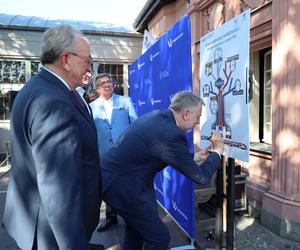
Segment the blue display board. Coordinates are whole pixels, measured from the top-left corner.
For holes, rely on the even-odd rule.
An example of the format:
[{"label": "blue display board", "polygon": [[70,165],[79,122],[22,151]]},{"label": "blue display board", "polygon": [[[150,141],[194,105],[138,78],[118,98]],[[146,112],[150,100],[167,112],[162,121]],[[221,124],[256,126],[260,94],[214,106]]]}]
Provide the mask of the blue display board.
[{"label": "blue display board", "polygon": [[[191,50],[190,22],[189,17],[185,16],[178,21],[175,25],[150,48],[131,65],[129,71],[130,93],[131,98],[137,113],[140,116],[153,110],[158,109],[167,109],[174,94],[179,91],[192,89]],[[194,238],[194,226],[195,222],[194,209],[194,187],[193,182],[172,168],[168,166],[156,176],[154,184],[158,201],[192,240]],[[187,136],[191,153],[193,150],[193,134],[189,133]]]}]

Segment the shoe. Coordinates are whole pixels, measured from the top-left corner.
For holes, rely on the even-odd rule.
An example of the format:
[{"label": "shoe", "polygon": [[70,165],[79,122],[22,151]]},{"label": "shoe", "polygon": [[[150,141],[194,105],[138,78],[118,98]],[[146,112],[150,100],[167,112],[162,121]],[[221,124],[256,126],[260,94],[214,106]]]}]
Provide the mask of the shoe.
[{"label": "shoe", "polygon": [[117,218],[114,218],[110,219],[106,219],[102,224],[97,227],[96,231],[98,232],[102,232],[106,230],[113,225],[118,223],[118,222]]},{"label": "shoe", "polygon": [[90,243],[89,242],[90,250],[105,250],[104,246],[100,244],[94,244]]}]

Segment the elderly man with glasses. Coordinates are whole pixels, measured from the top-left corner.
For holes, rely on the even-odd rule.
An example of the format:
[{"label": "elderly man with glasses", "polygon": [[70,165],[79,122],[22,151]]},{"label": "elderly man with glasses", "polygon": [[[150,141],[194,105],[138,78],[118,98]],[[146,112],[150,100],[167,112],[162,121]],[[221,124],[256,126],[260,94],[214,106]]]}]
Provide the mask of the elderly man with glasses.
[{"label": "elderly man with glasses", "polygon": [[102,245],[94,246],[89,243],[93,232],[97,225],[99,216],[99,207],[101,203],[101,181],[96,129],[92,117],[81,104],[76,97],[76,88],[81,86],[92,70],[92,62],[89,44],[80,32],[67,25],[57,25],[47,30],[42,37],[41,60],[43,68],[36,76],[29,80],[18,94],[14,102],[11,119],[12,171],[7,192],[3,223],[9,234],[15,239],[18,246],[22,249],[69,249],[76,250],[105,249]]}]

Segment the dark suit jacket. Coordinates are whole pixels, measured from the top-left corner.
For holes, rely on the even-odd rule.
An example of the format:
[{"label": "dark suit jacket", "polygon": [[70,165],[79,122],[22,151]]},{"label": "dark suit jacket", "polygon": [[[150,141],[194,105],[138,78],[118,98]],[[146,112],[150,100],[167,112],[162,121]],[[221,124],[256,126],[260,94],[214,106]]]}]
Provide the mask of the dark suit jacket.
[{"label": "dark suit jacket", "polygon": [[96,130],[93,120],[71,94],[69,90],[57,77],[44,69],[39,74],[30,80],[18,94],[14,102],[11,120],[12,170],[6,200],[3,223],[8,232],[16,241],[19,247],[23,249],[31,249],[36,234],[39,249],[57,249],[57,244],[60,249],[88,249],[88,243],[99,219],[100,192],[100,171]]},{"label": "dark suit jacket", "polygon": [[104,157],[102,163],[103,199],[107,204],[120,211],[137,216],[143,217],[146,215],[150,217],[157,214],[156,202],[153,185],[154,175],[168,165],[170,165],[189,178],[198,183],[208,183],[213,174],[220,166],[220,158],[218,154],[214,152],[211,153],[203,164],[199,167],[193,160],[194,154],[189,153],[185,133],[178,128],[173,115],[171,111],[154,111],[141,117],[137,120],[121,135],[117,141]]}]

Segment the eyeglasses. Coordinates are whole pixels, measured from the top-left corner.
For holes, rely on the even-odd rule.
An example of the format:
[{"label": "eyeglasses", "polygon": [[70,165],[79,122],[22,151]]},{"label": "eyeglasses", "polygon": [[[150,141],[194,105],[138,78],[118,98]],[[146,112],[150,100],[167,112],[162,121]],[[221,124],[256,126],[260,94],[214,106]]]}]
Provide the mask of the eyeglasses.
[{"label": "eyeglasses", "polygon": [[109,85],[113,83],[113,81],[111,80],[106,80],[108,81],[103,81],[98,84],[97,85],[101,87],[104,87],[105,85]]},{"label": "eyeglasses", "polygon": [[74,56],[76,56],[83,59],[87,60],[87,62],[90,66],[91,65],[93,64],[93,60],[91,56],[88,57],[82,56],[76,53],[72,52],[66,52]]}]

